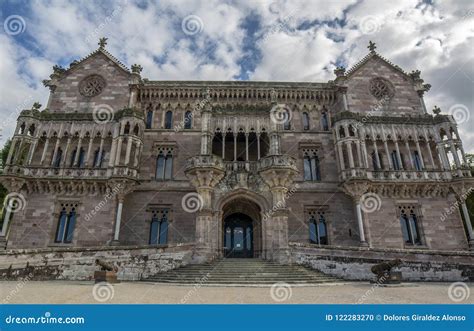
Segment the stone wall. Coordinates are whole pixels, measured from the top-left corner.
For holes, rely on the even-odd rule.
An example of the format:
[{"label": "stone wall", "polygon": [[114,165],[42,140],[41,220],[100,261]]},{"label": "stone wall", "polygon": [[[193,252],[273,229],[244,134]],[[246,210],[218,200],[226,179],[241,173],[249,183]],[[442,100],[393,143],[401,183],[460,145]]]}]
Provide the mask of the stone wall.
[{"label": "stone wall", "polygon": [[100,269],[95,263],[95,259],[100,258],[119,267],[118,278],[122,280],[138,280],[146,278],[157,273],[163,272],[189,264],[192,258],[194,245],[169,245],[161,247],[138,246],[118,247],[82,248],[60,248],[29,250],[19,250],[0,252],[0,279],[16,279],[30,275],[29,278],[35,280],[92,280],[94,271]]},{"label": "stone wall", "polygon": [[303,265],[327,274],[348,280],[370,280],[375,279],[375,275],[371,273],[370,268],[375,264],[385,261],[400,258],[404,264],[394,270],[401,271],[403,280],[408,281],[474,281],[474,252],[446,251],[430,251],[414,250],[406,251],[394,249],[371,249],[355,247],[331,247],[323,248],[307,244],[300,244],[290,243],[291,262]]}]

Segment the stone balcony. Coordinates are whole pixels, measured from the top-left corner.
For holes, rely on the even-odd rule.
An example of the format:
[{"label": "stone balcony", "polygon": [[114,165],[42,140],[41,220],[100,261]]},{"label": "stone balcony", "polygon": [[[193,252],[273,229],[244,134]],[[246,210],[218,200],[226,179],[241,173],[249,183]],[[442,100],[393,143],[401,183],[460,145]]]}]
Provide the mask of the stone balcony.
[{"label": "stone balcony", "polygon": [[351,179],[367,179],[375,181],[440,181],[451,180],[458,177],[471,177],[470,171],[447,170],[424,170],[420,171],[414,170],[386,170],[374,171],[357,168],[353,169],[346,169],[340,172],[340,179],[343,181]]},{"label": "stone balcony", "polygon": [[138,169],[124,166],[119,166],[112,168],[88,168],[66,167],[61,168],[32,166],[9,166],[4,169],[2,176],[12,176],[29,177],[37,179],[48,178],[73,179],[107,179],[111,177],[127,177],[138,178]]},{"label": "stone balcony", "polygon": [[259,159],[257,169],[259,172],[264,171],[270,169],[284,169],[293,171],[298,172],[296,164],[296,159],[288,155],[271,155]]}]

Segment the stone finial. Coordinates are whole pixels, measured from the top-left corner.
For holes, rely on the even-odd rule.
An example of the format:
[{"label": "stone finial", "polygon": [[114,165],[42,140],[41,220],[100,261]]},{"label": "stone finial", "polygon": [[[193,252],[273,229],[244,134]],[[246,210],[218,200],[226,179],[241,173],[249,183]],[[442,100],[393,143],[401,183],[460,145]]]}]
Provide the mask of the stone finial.
[{"label": "stone finial", "polygon": [[433,113],[436,115],[439,115],[441,113],[441,109],[437,106],[435,105],[433,109]]},{"label": "stone finial", "polygon": [[428,92],[431,88],[431,84],[423,84],[424,91]]},{"label": "stone finial", "polygon": [[335,73],[336,77],[343,77],[345,74],[346,69],[344,67],[340,66],[338,67],[334,70],[334,75]]},{"label": "stone finial", "polygon": [[369,45],[367,47],[370,51],[371,53],[375,52],[376,46],[376,44],[374,42],[370,41],[369,40]]},{"label": "stone finial", "polygon": [[42,105],[38,102],[35,102],[32,107],[32,110],[38,110],[40,109]]},{"label": "stone finial", "polygon": [[104,47],[108,44],[107,43],[108,38],[104,37],[103,37],[101,38],[100,38],[98,43],[99,47],[99,48],[103,49],[101,48],[106,48]]},{"label": "stone finial", "polygon": [[71,67],[69,68],[71,68],[79,63],[79,61],[77,60],[75,60],[71,62],[69,66]]},{"label": "stone finial", "polygon": [[131,69],[133,73],[137,73],[140,74],[142,72],[143,68],[141,65],[137,64],[133,64],[131,67]]},{"label": "stone finial", "polygon": [[54,65],[53,68],[53,73],[56,74],[60,74],[64,73],[66,69],[65,70],[62,66],[56,65]]},{"label": "stone finial", "polygon": [[419,70],[414,70],[409,74],[412,79],[417,80],[415,79],[420,79],[421,71]]}]

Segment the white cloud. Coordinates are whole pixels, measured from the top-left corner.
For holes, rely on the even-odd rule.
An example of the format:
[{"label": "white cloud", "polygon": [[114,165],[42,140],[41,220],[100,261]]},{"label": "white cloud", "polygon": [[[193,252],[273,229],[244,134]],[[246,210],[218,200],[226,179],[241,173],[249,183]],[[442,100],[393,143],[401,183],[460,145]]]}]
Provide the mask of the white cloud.
[{"label": "white cloud", "polygon": [[[247,73],[250,79],[323,82],[334,78],[332,71],[338,59],[350,67],[366,54],[368,40],[376,41],[380,53],[408,71],[419,68],[426,82],[432,84],[432,90],[426,96],[426,103],[430,109],[436,104],[446,111],[454,104],[465,104],[473,113],[472,82],[474,75],[473,59],[474,19],[471,1],[435,1],[433,5],[411,0],[401,0],[388,3],[376,0],[364,1],[299,1],[275,0],[232,3],[215,0],[199,2],[188,0],[139,3],[129,0],[103,2],[51,1],[33,2],[26,8],[18,7],[17,15],[22,15],[27,23],[26,32],[16,36],[0,35],[0,113],[3,119],[30,96],[28,107],[37,100],[45,105],[48,92],[41,84],[41,80],[47,78],[54,63],[67,64],[74,59],[82,58],[95,49],[98,37],[109,36],[108,50],[128,65],[139,62],[144,68],[143,75],[150,79],[203,80],[231,80],[241,72],[240,62],[249,49],[244,50],[244,40],[255,40],[253,52],[260,55],[254,69]],[[187,35],[182,31],[181,22],[187,15],[197,15],[204,24],[196,35]],[[474,125],[474,113],[469,121],[460,125],[461,133],[466,151],[474,152],[474,135],[468,132]],[[253,36],[248,35],[243,25],[249,17],[258,18],[260,26]],[[9,119],[2,135],[10,136],[15,123]]]}]

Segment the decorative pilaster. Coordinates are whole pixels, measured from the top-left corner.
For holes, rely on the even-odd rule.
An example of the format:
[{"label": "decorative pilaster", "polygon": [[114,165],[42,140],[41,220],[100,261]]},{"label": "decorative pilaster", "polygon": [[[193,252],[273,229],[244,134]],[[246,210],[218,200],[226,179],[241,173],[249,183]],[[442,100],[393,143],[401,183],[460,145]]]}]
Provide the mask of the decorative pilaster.
[{"label": "decorative pilaster", "polygon": [[343,184],[342,188],[344,192],[350,196],[353,200],[355,207],[360,240],[360,246],[368,247],[369,245],[366,239],[364,226],[364,222],[361,205],[361,200],[363,195],[368,191],[369,185],[366,181],[352,181],[351,182],[347,182]]},{"label": "decorative pilaster", "polygon": [[[219,252],[218,240],[219,234],[217,224],[213,224],[212,209],[212,198],[215,187],[225,175],[225,169],[222,159],[214,155],[198,155],[188,159],[185,171],[186,176],[190,179],[192,185],[196,188],[197,196],[192,194],[183,198],[197,200],[199,205],[198,206],[196,220],[196,229],[197,255],[196,259],[200,262],[212,260],[218,256]],[[183,205],[187,205],[188,201],[182,201]]]},{"label": "decorative pilaster", "polygon": [[272,194],[272,209],[274,212],[271,218],[264,221],[263,228],[264,226],[265,243],[264,252],[267,259],[275,260],[281,263],[285,263],[289,260],[288,241],[288,216],[289,212],[286,206],[286,194],[292,185],[294,178],[298,173],[295,159],[287,155],[271,155],[260,159],[258,163],[258,170],[260,175],[269,187]]}]

